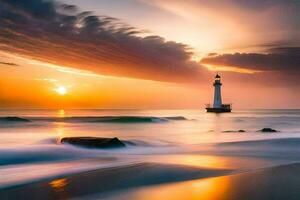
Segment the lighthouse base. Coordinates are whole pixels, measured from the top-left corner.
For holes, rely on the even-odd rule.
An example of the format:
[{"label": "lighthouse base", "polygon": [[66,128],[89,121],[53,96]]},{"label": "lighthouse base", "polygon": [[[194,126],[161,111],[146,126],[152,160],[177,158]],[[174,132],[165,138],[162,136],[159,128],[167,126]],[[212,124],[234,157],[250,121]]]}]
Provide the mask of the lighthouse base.
[{"label": "lighthouse base", "polygon": [[232,112],[231,111],[231,109],[225,108],[206,108],[207,112],[218,113]]},{"label": "lighthouse base", "polygon": [[210,107],[210,105],[206,105],[208,106],[206,108],[207,112],[220,113],[231,112],[232,108],[231,104],[222,104],[222,106],[218,108]]}]

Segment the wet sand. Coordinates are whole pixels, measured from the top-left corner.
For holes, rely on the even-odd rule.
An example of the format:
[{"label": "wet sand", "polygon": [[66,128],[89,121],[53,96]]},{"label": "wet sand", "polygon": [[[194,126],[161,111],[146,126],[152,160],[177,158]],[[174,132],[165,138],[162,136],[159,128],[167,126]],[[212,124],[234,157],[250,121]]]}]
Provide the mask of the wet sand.
[{"label": "wet sand", "polygon": [[144,163],[142,164],[137,164],[126,166],[95,170],[74,175],[71,175],[45,181],[34,183],[21,185],[0,190],[0,194],[1,200],[12,199],[58,199],[66,199],[83,197],[87,195],[97,194],[97,198],[105,197],[110,192],[137,187],[173,182],[177,182],[196,179],[200,178],[217,176],[232,173],[232,170],[224,169],[209,169],[193,167],[181,165],[162,164],[152,163]]},{"label": "wet sand", "polygon": [[120,199],[141,200],[159,200],[166,199],[170,200],[189,199],[233,200],[262,199],[266,200],[270,199],[275,200],[280,199],[299,199],[300,195],[300,163],[291,164],[287,165],[267,168],[241,173],[229,170],[213,169],[207,169],[178,165],[146,163],[106,169],[101,169],[54,179],[37,183],[28,184],[0,190],[0,199],[68,199],[72,198],[79,199],[100,199],[115,200]]},{"label": "wet sand", "polygon": [[[254,172],[243,173],[232,175],[222,176],[214,178],[208,178],[178,183],[158,185],[158,186],[146,187],[121,193],[105,199],[107,200],[128,199],[133,200],[137,200],[141,199],[146,200],[160,200],[164,199],[173,200],[179,200],[183,199],[190,200],[194,200],[198,199],[205,200],[257,200],[296,200],[300,199],[300,163],[268,168],[254,171]],[[94,196],[89,199],[94,199],[98,196]]]}]

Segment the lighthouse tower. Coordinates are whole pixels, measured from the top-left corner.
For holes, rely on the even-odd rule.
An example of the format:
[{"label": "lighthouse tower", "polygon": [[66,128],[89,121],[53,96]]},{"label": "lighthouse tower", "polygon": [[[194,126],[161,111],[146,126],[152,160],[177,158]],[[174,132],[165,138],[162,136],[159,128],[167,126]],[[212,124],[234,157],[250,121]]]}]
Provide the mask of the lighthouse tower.
[{"label": "lighthouse tower", "polygon": [[214,97],[213,108],[221,108],[222,106],[221,90],[222,83],[221,82],[221,78],[219,74],[218,73],[215,77],[215,80],[213,85],[214,87]]},{"label": "lighthouse tower", "polygon": [[231,104],[222,104],[221,89],[222,84],[221,82],[221,78],[219,74],[218,73],[215,77],[215,80],[213,85],[214,87],[214,97],[213,106],[211,107],[209,103],[206,108],[207,112],[221,113],[224,112],[231,112],[232,108],[231,109]]}]

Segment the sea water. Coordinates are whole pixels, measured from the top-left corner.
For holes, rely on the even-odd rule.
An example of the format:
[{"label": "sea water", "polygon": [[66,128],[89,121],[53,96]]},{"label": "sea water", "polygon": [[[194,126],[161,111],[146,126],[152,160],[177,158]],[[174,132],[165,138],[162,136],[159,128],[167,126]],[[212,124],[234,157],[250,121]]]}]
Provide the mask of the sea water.
[{"label": "sea water", "polygon": [[[300,110],[235,110],[231,113],[213,114],[200,110],[103,110],[99,109],[71,110],[0,110],[0,189],[26,184],[63,176],[97,169],[124,166],[131,164],[155,162],[209,168],[218,168],[246,170],[286,163],[296,162],[300,160],[299,152],[300,142]],[[93,149],[59,143],[61,139],[69,136],[117,137],[121,140],[130,141],[132,145],[128,145],[124,148],[112,149]],[[279,131],[272,133],[264,133],[259,130],[263,128],[271,128]]]}]

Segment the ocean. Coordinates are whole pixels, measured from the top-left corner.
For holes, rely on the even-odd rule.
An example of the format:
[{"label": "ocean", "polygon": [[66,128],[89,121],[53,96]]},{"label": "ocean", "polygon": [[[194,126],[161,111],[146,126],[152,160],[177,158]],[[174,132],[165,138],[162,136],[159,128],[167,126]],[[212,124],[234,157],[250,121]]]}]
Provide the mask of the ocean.
[{"label": "ocean", "polygon": [[[221,199],[217,191],[223,192],[231,186],[227,184],[225,189],[219,186],[225,183],[219,181],[217,185],[212,183],[213,177],[228,176],[241,173],[248,173],[263,169],[267,169],[299,162],[300,158],[300,110],[235,110],[231,113],[223,113],[219,114],[207,113],[203,110],[124,110],[78,109],[70,110],[26,109],[22,110],[0,110],[0,199],[20,198],[25,199],[66,199],[70,198],[83,199],[181,199],[182,195],[190,194],[191,198],[196,194],[195,198],[205,194],[206,199]],[[76,136],[107,137],[115,137],[128,142],[125,148],[100,149],[88,148],[67,144],[63,144],[59,141],[65,137],[78,137]],[[261,132],[262,128],[272,128],[278,132]],[[150,197],[145,194],[149,193],[154,195]],[[163,187],[165,192],[160,191]],[[29,187],[31,192],[27,192]]]}]

